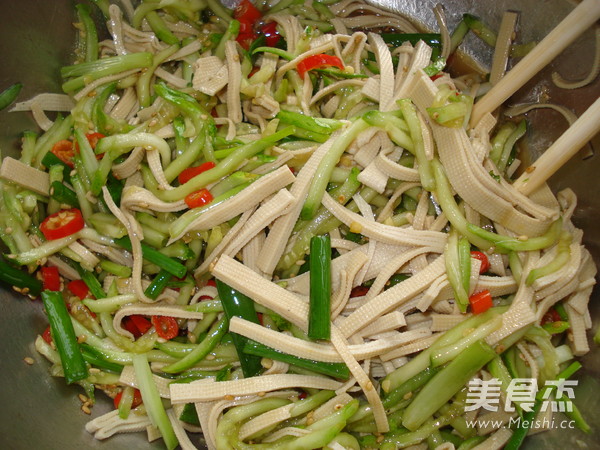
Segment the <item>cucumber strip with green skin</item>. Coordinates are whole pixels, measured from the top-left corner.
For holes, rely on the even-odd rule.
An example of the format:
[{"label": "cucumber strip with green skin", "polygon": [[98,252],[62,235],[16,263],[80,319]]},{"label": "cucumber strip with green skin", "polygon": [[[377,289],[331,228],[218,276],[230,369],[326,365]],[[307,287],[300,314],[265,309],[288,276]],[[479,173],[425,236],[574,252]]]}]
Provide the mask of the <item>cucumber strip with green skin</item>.
[{"label": "cucumber strip with green skin", "polygon": [[66,382],[69,384],[85,379],[89,376],[88,368],[79,346],[77,339],[66,304],[61,293],[52,291],[44,290],[41,295],[45,310],[50,324],[51,334],[61,361]]},{"label": "cucumber strip with green skin", "polygon": [[[541,250],[549,247],[556,243],[561,234],[562,226],[562,217],[552,223],[544,235],[537,237],[530,238],[522,240],[512,237],[500,235],[483,229],[472,224],[467,224],[466,228],[468,232],[495,245],[497,250],[503,252],[518,251],[524,251]],[[489,245],[479,248],[485,248],[490,246]]]},{"label": "cucumber strip with green skin", "polygon": [[142,354],[134,354],[132,358],[136,377],[146,411],[152,423],[159,429],[168,450],[174,450],[178,445],[178,441],[163,405],[157,388],[152,377],[152,373],[146,355]]},{"label": "cucumber strip with green skin", "polygon": [[107,272],[122,278],[128,278],[131,276],[132,270],[131,268],[114,262],[109,260],[102,260],[99,264],[103,271]]},{"label": "cucumber strip with green skin", "polygon": [[521,120],[514,131],[508,136],[506,141],[503,147],[502,152],[497,162],[497,166],[500,171],[503,172],[505,171],[511,161],[511,157],[513,156],[513,150],[516,143],[520,138],[524,136],[527,131],[527,123],[525,120]]},{"label": "cucumber strip with green skin", "polygon": [[168,44],[171,45],[179,44],[179,40],[169,29],[165,23],[159,15],[154,11],[149,11],[145,17],[155,34],[159,39]]},{"label": "cucumber strip with green skin", "polygon": [[84,49],[85,58],[85,62],[90,62],[98,59],[98,37],[96,27],[94,22],[90,15],[90,9],[88,5],[84,4],[77,4],[76,8],[79,20],[84,28],[81,34],[85,44],[81,47]]},{"label": "cucumber strip with green skin", "polygon": [[169,373],[176,373],[188,369],[200,361],[212,351],[221,340],[228,330],[228,325],[229,321],[226,317],[222,317],[219,321],[214,323],[204,340],[197,345],[191,352],[175,363],[163,368],[162,371]]},{"label": "cucumber strip with green skin", "polygon": [[317,133],[329,135],[332,132],[341,127],[342,123],[336,120],[330,119],[315,118],[291,111],[284,110],[280,110],[276,116],[282,122]]},{"label": "cucumber strip with green skin", "polygon": [[143,69],[151,66],[153,58],[151,53],[145,52],[135,53],[105,58],[99,60],[72,65],[61,68],[61,77],[66,78],[75,77],[63,83],[62,88],[64,92],[72,92],[83,87],[88,83],[96,80],[105,76],[111,75],[133,69]]},{"label": "cucumber strip with green skin", "polygon": [[316,172],[300,215],[301,219],[306,220],[312,219],[319,207],[329,181],[333,170],[343,153],[358,134],[368,128],[369,124],[362,119],[358,119],[349,126],[334,142],[326,156],[322,159]]},{"label": "cucumber strip with green skin", "polygon": [[468,381],[471,377],[496,356],[495,351],[483,341],[477,341],[463,351],[452,361],[433,377],[421,390],[405,411],[402,423],[404,427],[412,431],[416,430],[441,407],[451,399]]},{"label": "cucumber strip with green skin", "polygon": [[239,165],[243,161],[274,145],[282,139],[290,135],[294,132],[294,127],[288,127],[270,135],[235,148],[230,154],[218,162],[216,166],[196,176],[183,185],[177,187],[166,191],[160,191],[157,196],[164,201],[177,201],[182,199],[191,193],[203,188],[208,184],[216,181],[234,171]]},{"label": "cucumber strip with green skin", "polygon": [[308,333],[309,338],[314,339],[330,339],[331,293],[331,240],[329,235],[322,235],[320,236],[312,236],[310,244],[310,259],[309,263],[310,271],[310,291]]},{"label": "cucumber strip with green skin", "polygon": [[182,234],[189,224],[193,222],[197,218],[203,214],[217,207],[222,203],[240,192],[250,185],[251,183],[259,178],[258,176],[251,181],[243,183],[216,197],[209,204],[196,208],[187,211],[170,224],[170,234],[171,238],[175,238]]}]

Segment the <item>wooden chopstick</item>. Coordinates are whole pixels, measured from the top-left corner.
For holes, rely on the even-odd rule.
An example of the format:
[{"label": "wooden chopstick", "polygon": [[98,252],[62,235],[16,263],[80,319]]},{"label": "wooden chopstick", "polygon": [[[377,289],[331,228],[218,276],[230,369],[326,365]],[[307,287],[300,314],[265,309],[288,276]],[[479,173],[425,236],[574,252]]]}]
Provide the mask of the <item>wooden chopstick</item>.
[{"label": "wooden chopstick", "polygon": [[493,111],[551,61],[587,29],[600,18],[600,0],[584,0],[548,34],[548,35],[474,105],[470,123],[473,128],[485,114]]},{"label": "wooden chopstick", "polygon": [[525,195],[529,195],[542,185],[546,181],[586,144],[600,129],[600,99],[599,97],[542,155],[514,182],[513,186]]}]

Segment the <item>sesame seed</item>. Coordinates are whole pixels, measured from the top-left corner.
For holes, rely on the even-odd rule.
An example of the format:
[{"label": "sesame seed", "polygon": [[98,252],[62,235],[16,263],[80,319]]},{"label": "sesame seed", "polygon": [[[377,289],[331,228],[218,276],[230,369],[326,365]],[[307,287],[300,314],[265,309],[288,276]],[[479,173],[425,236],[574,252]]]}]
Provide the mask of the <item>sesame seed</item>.
[{"label": "sesame seed", "polygon": [[226,395],[225,394],[224,399],[230,401],[234,400],[234,396],[232,395]]},{"label": "sesame seed", "polygon": [[33,358],[29,357],[25,357],[24,360],[25,363],[29,365],[33,365],[35,361],[34,360]]},{"label": "sesame seed", "polygon": [[78,394],[78,396],[79,400],[83,403],[85,403],[89,400],[86,396],[82,394]]},{"label": "sesame seed", "polygon": [[266,392],[262,391],[256,394],[260,397],[264,397],[266,394]]},{"label": "sesame seed", "polygon": [[81,409],[85,414],[89,415],[91,414],[91,410],[90,410],[89,406],[85,405],[82,405]]}]

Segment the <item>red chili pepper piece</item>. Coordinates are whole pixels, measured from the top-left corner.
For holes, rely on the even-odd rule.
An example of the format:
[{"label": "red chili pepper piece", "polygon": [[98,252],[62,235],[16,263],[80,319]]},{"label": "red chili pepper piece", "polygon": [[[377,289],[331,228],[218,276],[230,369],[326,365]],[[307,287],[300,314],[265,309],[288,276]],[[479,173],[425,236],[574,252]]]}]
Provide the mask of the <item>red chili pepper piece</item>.
[{"label": "red chili pepper piece", "polygon": [[132,315],[130,317],[133,323],[139,331],[140,335],[144,334],[150,329],[152,325],[150,321],[145,317],[141,315]]},{"label": "red chili pepper piece", "polygon": [[130,332],[136,339],[141,336],[141,334],[131,319],[131,316],[127,316],[122,319],[121,325],[124,329]]},{"label": "red chili pepper piece", "polygon": [[541,320],[541,325],[544,325],[548,323],[560,322],[562,319],[558,312],[553,308],[551,308],[544,314]]},{"label": "red chili pepper piece", "polygon": [[493,306],[492,296],[489,290],[484,290],[474,294],[469,297],[469,302],[471,306],[471,310],[473,314],[480,314],[486,311]]},{"label": "red chili pepper piece", "polygon": [[240,24],[238,35],[243,35],[254,34],[254,24],[248,21],[241,19],[243,20],[239,20]]},{"label": "red chili pepper piece", "polygon": [[172,317],[166,316],[155,316],[157,315],[151,317],[151,321],[156,330],[159,337],[168,340],[172,339],[179,334],[179,328],[176,319]]},{"label": "red chili pepper piece", "polygon": [[479,273],[482,274],[488,271],[490,267],[490,265],[488,257],[484,253],[477,251],[471,251],[471,257],[480,260],[481,262]]},{"label": "red chili pepper piece", "polygon": [[122,321],[122,326],[128,331],[137,339],[148,331],[152,326],[151,322],[147,318],[142,315],[131,315],[125,317]]},{"label": "red chili pepper piece", "polygon": [[327,67],[336,67],[342,70],[344,69],[344,65],[340,58],[336,56],[325,54],[319,54],[315,55],[309,56],[308,57],[299,62],[296,68],[301,78],[304,79],[305,73],[311,70]]},{"label": "red chili pepper piece", "polygon": [[45,341],[49,344],[52,344],[52,339],[50,327],[49,325],[42,334],[43,335],[41,335],[44,340]]},{"label": "red chili pepper piece", "polygon": [[75,168],[72,159],[77,153],[72,141],[66,140],[60,140],[53,145],[51,152],[56,156],[63,162],[71,168]]},{"label": "red chili pepper piece", "polygon": [[258,38],[256,34],[252,32],[253,33],[242,33],[238,34],[236,40],[240,45],[240,46],[246,50],[249,50],[250,46],[255,39]]},{"label": "red chili pepper piece", "polygon": [[[92,149],[95,150],[96,147],[99,140],[105,137],[107,137],[103,134],[98,132],[93,132],[95,133],[89,133],[85,135]],[[77,141],[74,141],[74,146],[76,154],[79,153],[79,145]],[[97,157],[99,156],[98,154]]]},{"label": "red chili pepper piece", "polygon": [[369,289],[368,287],[364,286],[355,286],[351,291],[350,298],[356,297],[360,297],[364,296],[368,293]]},{"label": "red chili pepper piece", "polygon": [[213,197],[211,193],[206,189],[201,189],[190,194],[186,196],[184,200],[189,208],[195,208],[203,206],[208,204],[213,201]]},{"label": "red chili pepper piece", "polygon": [[275,47],[278,43],[281,38],[280,34],[277,30],[277,22],[268,22],[261,27],[261,33],[265,36],[266,40],[266,45],[270,47]]},{"label": "red chili pepper piece", "polygon": [[73,208],[68,210],[62,210],[47,217],[40,225],[40,230],[44,235],[47,240],[54,240],[69,236],[79,231],[84,228],[85,224],[81,211],[77,208]]},{"label": "red chili pepper piece", "polygon": [[262,16],[262,14],[256,7],[253,3],[248,0],[243,0],[238,3],[235,9],[233,14],[233,18],[241,22],[243,21],[253,24],[259,20]]},{"label": "red chili pepper piece", "polygon": [[72,294],[76,296],[82,300],[88,297],[89,293],[89,289],[83,280],[73,280],[67,284],[67,288]]},{"label": "red chili pepper piece", "polygon": [[244,49],[248,50],[251,43],[258,37],[254,31],[254,27],[257,21],[262,17],[262,13],[248,0],[242,0],[237,6],[232,17],[240,22],[240,28],[236,40]]},{"label": "red chili pepper piece", "polygon": [[41,269],[43,284],[43,289],[46,290],[56,291],[60,291],[60,277],[58,268],[54,266],[43,266]]},{"label": "red chili pepper piece", "polygon": [[[137,389],[134,389],[134,394],[132,403],[131,408],[135,408],[141,404],[142,402],[141,392]],[[114,405],[115,409],[118,409],[123,393],[123,391],[120,391],[115,397],[113,400]]]},{"label": "red chili pepper piece", "polygon": [[182,171],[178,176],[178,180],[180,184],[184,184],[196,176],[215,167],[216,163],[208,161],[198,166],[190,167]]}]

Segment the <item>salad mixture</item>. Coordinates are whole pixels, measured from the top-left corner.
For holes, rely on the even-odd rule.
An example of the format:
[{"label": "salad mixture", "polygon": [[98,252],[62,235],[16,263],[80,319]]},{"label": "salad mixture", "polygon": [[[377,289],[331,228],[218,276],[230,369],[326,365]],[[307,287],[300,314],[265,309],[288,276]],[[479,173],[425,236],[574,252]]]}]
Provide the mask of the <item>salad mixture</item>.
[{"label": "salad mixture", "polygon": [[[136,5],[95,0],[93,6],[77,4],[79,38],[75,64],[61,68],[63,94],[41,94],[12,108],[31,111],[42,132],[24,132],[20,159],[5,157],[1,165],[0,234],[6,250],[0,261],[0,279],[22,294],[42,298],[49,324],[34,345],[51,363],[50,373],[84,388],[82,411],[89,413],[98,389],[114,399],[115,410],[90,421],[86,429],[100,440],[125,432],[147,432],[149,441],[161,438],[167,448],[242,448],[327,449],[402,448],[418,444],[432,448],[518,448],[527,434],[560,409],[584,432],[590,429],[563,386],[579,367],[574,358],[590,351],[586,333],[592,324],[587,307],[597,269],[571,219],[577,200],[569,188],[554,195],[544,182],[552,173],[535,172],[541,182],[527,185],[531,168],[516,182],[519,165],[518,142],[528,132],[523,113],[482,106],[504,79],[507,63],[536,50],[535,43],[515,42],[516,13],[507,12],[498,33],[468,13],[455,30],[448,30],[442,6],[435,7],[440,33],[420,33],[410,21],[356,0],[282,0],[275,4],[243,0],[231,11],[216,0],[148,0]],[[496,48],[491,73],[454,74],[450,61],[465,35],[472,32]],[[0,106],[11,104],[20,88],[15,86],[1,94]],[[108,30],[98,29],[92,17],[101,14]]]}]

